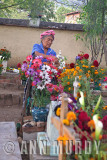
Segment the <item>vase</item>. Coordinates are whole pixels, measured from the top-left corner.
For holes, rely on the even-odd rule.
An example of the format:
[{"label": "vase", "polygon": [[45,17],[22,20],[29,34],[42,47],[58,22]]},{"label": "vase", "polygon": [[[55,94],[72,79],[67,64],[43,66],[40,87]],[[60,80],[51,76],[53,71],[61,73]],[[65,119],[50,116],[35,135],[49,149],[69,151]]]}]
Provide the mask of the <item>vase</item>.
[{"label": "vase", "polygon": [[5,73],[7,68],[7,61],[3,61],[2,64],[3,66],[2,73]]},{"label": "vase", "polygon": [[105,97],[107,97],[107,89],[106,85],[107,87],[107,82],[102,82],[101,85],[101,95]]},{"label": "vase", "polygon": [[21,83],[24,87],[26,84],[26,80],[21,80]]},{"label": "vase", "polygon": [[38,121],[42,122],[46,122],[47,120],[48,112],[49,110],[47,108],[43,107],[35,107],[32,109],[32,113],[33,119],[35,122],[40,122]]}]

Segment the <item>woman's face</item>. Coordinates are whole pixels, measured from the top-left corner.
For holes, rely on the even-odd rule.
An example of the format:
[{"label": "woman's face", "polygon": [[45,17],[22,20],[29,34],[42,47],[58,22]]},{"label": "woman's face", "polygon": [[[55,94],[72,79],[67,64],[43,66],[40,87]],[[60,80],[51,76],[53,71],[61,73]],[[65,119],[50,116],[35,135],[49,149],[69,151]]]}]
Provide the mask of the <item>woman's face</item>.
[{"label": "woman's face", "polygon": [[47,49],[50,48],[51,44],[52,45],[53,40],[52,36],[47,36],[43,39],[42,40],[43,47]]}]

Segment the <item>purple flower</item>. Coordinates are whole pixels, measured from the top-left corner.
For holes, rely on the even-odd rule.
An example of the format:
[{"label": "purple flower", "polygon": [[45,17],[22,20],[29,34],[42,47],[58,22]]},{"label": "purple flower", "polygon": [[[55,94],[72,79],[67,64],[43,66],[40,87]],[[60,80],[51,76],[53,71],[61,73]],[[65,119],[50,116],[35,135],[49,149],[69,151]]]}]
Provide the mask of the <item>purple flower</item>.
[{"label": "purple flower", "polygon": [[38,56],[34,58],[37,59],[41,59],[42,61],[43,57],[44,56]]},{"label": "purple flower", "polygon": [[37,85],[40,81],[39,77],[38,79],[37,77],[33,82],[34,85]]},{"label": "purple flower", "polygon": [[24,70],[24,73],[27,69],[27,64],[25,62],[24,64],[22,64],[21,68],[23,72]]},{"label": "purple flower", "polygon": [[33,76],[34,72],[34,69],[33,68],[29,68],[27,71],[27,74]]},{"label": "purple flower", "polygon": [[76,60],[80,60],[80,56],[76,56]]}]

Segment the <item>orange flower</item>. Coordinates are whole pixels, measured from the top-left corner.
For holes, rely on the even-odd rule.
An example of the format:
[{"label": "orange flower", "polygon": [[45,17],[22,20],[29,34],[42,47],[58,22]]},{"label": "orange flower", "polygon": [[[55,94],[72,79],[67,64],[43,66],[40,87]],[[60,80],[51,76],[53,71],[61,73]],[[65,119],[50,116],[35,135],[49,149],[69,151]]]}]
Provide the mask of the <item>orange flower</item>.
[{"label": "orange flower", "polygon": [[95,80],[91,79],[91,83],[92,82]]},{"label": "orange flower", "polygon": [[70,85],[70,82],[67,82],[68,85]]},{"label": "orange flower", "polygon": [[68,89],[70,92],[71,88],[71,87],[69,87]]},{"label": "orange flower", "polygon": [[101,86],[101,83],[99,83],[99,86]]},{"label": "orange flower", "polygon": [[77,97],[81,97],[80,92],[77,92]]},{"label": "orange flower", "polygon": [[[95,138],[95,133],[94,131],[91,135],[94,140]],[[99,140],[103,139],[102,138],[102,135],[99,135]]]},{"label": "orange flower", "polygon": [[68,126],[70,125],[70,123],[68,119],[64,119],[63,121],[63,125],[64,124]]},{"label": "orange flower", "polygon": [[4,65],[0,64],[0,68],[1,67]]},{"label": "orange flower", "polygon": [[69,121],[73,121],[71,120],[75,121],[76,119],[76,114],[75,113],[71,111],[72,112],[68,112],[67,114],[67,118]]},{"label": "orange flower", "polygon": [[63,141],[63,145],[66,145],[66,141],[68,141],[69,140],[67,136],[65,134],[64,136],[60,136],[56,139],[59,141]]},{"label": "orange flower", "polygon": [[87,125],[89,125],[87,126],[93,129],[95,129],[95,125],[94,120],[90,120]]},{"label": "orange flower", "polygon": [[81,87],[81,85],[82,84],[78,83],[79,87]]},{"label": "orange flower", "polygon": [[61,108],[57,108],[56,115],[59,116],[60,116],[60,114]]},{"label": "orange flower", "polygon": [[107,106],[105,106],[104,108],[103,106],[103,110],[107,110]]}]

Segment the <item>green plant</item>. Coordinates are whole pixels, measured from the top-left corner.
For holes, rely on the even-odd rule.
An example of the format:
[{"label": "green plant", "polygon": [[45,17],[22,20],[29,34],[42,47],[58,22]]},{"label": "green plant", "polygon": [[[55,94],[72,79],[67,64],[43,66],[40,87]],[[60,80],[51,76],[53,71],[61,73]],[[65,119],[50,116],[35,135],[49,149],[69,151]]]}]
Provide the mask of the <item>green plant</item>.
[{"label": "green plant", "polygon": [[25,80],[26,82],[27,78],[24,71],[23,72],[21,68],[19,68],[20,79],[23,80]]},{"label": "green plant", "polygon": [[1,59],[4,60],[8,61],[11,57],[11,52],[5,48],[4,49],[0,49],[0,55],[2,56]]}]

